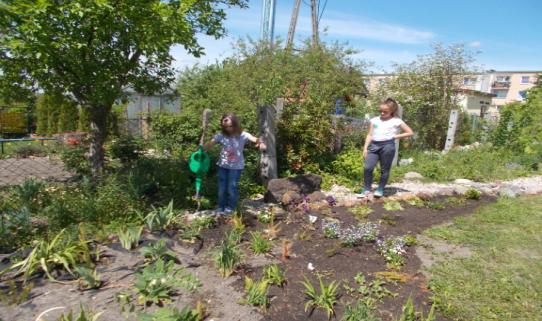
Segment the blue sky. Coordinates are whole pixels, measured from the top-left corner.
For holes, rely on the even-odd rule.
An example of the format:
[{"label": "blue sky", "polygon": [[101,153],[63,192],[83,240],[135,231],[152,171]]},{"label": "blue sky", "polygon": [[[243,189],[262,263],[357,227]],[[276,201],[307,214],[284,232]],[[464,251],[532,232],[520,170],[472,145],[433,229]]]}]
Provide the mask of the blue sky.
[{"label": "blue sky", "polygon": [[[374,63],[370,70],[374,72],[389,72],[393,63],[405,63],[414,60],[417,55],[429,52],[431,43],[440,42],[447,44],[456,43],[463,43],[473,51],[477,51],[477,65],[485,69],[508,70],[542,70],[542,0],[517,0],[513,1],[497,0],[457,0],[451,1],[429,0],[328,0],[320,25],[321,37],[325,42],[340,41],[359,51],[355,58],[367,60]],[[198,63],[210,63],[230,54],[235,40],[241,37],[249,36],[255,39],[259,38],[262,0],[250,0],[248,9],[231,9],[227,11],[228,19],[225,24],[229,34],[225,38],[217,40],[200,35],[200,42],[206,49],[206,56],[199,59],[190,56],[180,47],[173,48],[172,53],[176,60],[175,67],[180,68]],[[287,34],[294,0],[277,0],[277,7],[275,35],[284,39]],[[303,0],[296,32],[296,41],[310,37],[311,30],[309,0]]]}]

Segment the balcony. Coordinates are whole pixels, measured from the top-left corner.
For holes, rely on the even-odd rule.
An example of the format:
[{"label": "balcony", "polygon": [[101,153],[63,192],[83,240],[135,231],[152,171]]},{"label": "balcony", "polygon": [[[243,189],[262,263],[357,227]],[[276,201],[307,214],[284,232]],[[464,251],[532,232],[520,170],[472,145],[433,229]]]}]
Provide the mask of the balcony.
[{"label": "balcony", "polygon": [[510,86],[510,81],[496,81],[492,84],[492,88],[495,89],[508,89]]}]

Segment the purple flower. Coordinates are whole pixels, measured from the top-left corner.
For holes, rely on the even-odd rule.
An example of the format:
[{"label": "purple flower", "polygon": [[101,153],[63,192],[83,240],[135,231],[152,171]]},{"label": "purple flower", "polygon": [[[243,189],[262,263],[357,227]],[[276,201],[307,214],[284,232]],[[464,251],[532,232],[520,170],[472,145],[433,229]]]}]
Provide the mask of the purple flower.
[{"label": "purple flower", "polygon": [[336,199],[332,196],[330,195],[326,197],[326,200],[329,206],[332,207],[336,205]]}]

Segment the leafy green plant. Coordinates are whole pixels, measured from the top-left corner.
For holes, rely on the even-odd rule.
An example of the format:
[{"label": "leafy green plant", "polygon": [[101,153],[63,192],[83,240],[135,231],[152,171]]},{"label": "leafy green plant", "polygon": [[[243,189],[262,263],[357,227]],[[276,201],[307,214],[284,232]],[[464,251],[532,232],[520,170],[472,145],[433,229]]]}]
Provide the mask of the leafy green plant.
[{"label": "leafy green plant", "polygon": [[137,293],[137,302],[144,305],[153,304],[163,304],[171,301],[170,296],[173,294],[176,287],[182,287],[190,291],[194,290],[201,285],[200,281],[192,275],[181,268],[175,268],[173,260],[166,262],[159,258],[155,263],[147,266],[140,273],[136,274],[136,282],[133,286]]},{"label": "leafy green plant", "polygon": [[264,267],[263,272],[263,277],[269,284],[274,285],[272,284],[282,287],[285,283],[286,285],[286,281],[284,273],[281,269],[277,264],[275,264]]},{"label": "leafy green plant", "polygon": [[423,315],[423,312],[417,313],[415,310],[412,297],[410,295],[408,299],[402,309],[402,313],[398,320],[399,321],[433,321],[436,319],[435,310],[435,306],[433,305],[430,310],[428,315],[426,316]]},{"label": "leafy green plant", "polygon": [[242,302],[254,306],[260,307],[264,312],[269,304],[268,290],[269,284],[266,279],[256,282],[247,276],[245,278],[245,298]]},{"label": "leafy green plant", "polygon": [[66,235],[66,231],[63,229],[49,242],[44,240],[38,241],[28,256],[24,260],[14,263],[10,268],[0,272],[0,275],[10,270],[17,270],[17,273],[23,273],[23,277],[25,282],[36,272],[44,272],[50,279],[55,280],[51,274],[52,270],[61,268],[67,271],[68,273],[73,274],[73,268],[82,262],[91,263],[91,258],[88,243],[88,241],[81,239],[77,240],[73,240],[70,236]]},{"label": "leafy green plant", "polygon": [[74,268],[79,277],[79,288],[83,290],[93,289],[97,289],[103,286],[104,282],[98,274],[96,269],[91,269],[85,266],[78,266]]},{"label": "leafy green plant", "polygon": [[369,214],[373,212],[373,209],[368,206],[357,206],[349,209],[350,212],[359,220],[364,220]]},{"label": "leafy green plant", "polygon": [[272,244],[269,240],[264,237],[261,232],[251,232],[251,237],[252,237],[250,246],[254,253],[257,254],[263,254],[267,253],[271,250]]},{"label": "leafy green plant", "polygon": [[353,288],[346,284],[342,285],[348,294],[355,297],[360,297],[360,299],[367,307],[372,309],[376,308],[377,302],[388,296],[395,296],[396,294],[385,288],[386,282],[380,278],[376,278],[370,282],[367,282],[365,277],[363,273],[359,273],[353,278],[358,288]]},{"label": "leafy green plant", "polygon": [[450,197],[445,200],[446,204],[452,206],[452,207],[457,206],[463,205],[465,202],[466,198],[462,197]]},{"label": "leafy green plant", "polygon": [[131,250],[137,247],[139,243],[142,231],[143,231],[143,226],[129,226],[125,228],[120,228],[117,233],[120,242],[122,247],[127,250]]},{"label": "leafy green plant", "polygon": [[45,183],[34,178],[31,178],[26,180],[21,184],[14,187],[13,190],[15,192],[15,196],[20,200],[21,204],[30,207],[28,208],[33,208],[34,203],[38,197],[41,191],[45,187]]},{"label": "leafy green plant", "polygon": [[383,240],[377,240],[377,247],[379,252],[385,259],[387,263],[390,268],[400,268],[405,262],[406,247],[412,245],[416,243],[416,238],[410,235],[404,235],[406,236],[393,237]]},{"label": "leafy green plant", "polygon": [[215,220],[213,216],[209,215],[201,215],[197,217],[192,221],[192,225],[196,227],[196,228],[200,230],[212,228],[215,224]]},{"label": "leafy green plant", "polygon": [[214,255],[214,262],[222,277],[227,277],[231,275],[241,260],[241,254],[238,246],[234,239],[233,240],[230,233],[223,239],[220,245]]},{"label": "leafy green plant", "polygon": [[174,223],[178,216],[178,215],[173,208],[173,200],[171,200],[168,205],[164,207],[154,208],[144,219],[149,230],[151,231],[155,230],[164,231],[171,227]]},{"label": "leafy green plant", "polygon": [[197,310],[192,309],[185,307],[180,311],[176,308],[161,308],[157,310],[151,314],[146,313],[142,313],[138,315],[138,321],[200,321],[204,319],[199,315]]},{"label": "leafy green plant", "polygon": [[385,200],[384,203],[383,208],[388,211],[401,211],[405,209],[402,207],[400,202],[396,200]]},{"label": "leafy green plant", "polygon": [[311,315],[315,308],[319,308],[323,310],[327,313],[328,318],[331,319],[331,316],[335,315],[335,310],[334,306],[338,301],[338,289],[340,284],[335,281],[325,285],[321,277],[322,276],[318,276],[320,290],[319,293],[309,280],[305,277],[305,281],[301,281],[301,283],[305,288],[304,292],[307,297],[307,301],[305,304],[305,311],[311,310],[310,311],[309,315]]},{"label": "leafy green plant", "polygon": [[326,238],[334,239],[339,238],[341,230],[340,229],[340,223],[338,220],[334,219],[325,219],[327,220],[322,220],[322,227],[323,233]]},{"label": "leafy green plant", "polygon": [[102,312],[96,313],[91,311],[85,310],[85,309],[81,303],[80,305],[80,310],[78,314],[74,315],[72,310],[66,315],[62,314],[57,320],[58,321],[97,321],[99,318],[104,312]]},{"label": "leafy green plant", "polygon": [[161,239],[156,242],[147,246],[142,247],[138,252],[149,262],[154,262],[160,259],[167,261],[171,260],[176,261],[176,254],[166,246],[166,241],[163,239]]},{"label": "leafy green plant", "polygon": [[468,199],[475,200],[479,200],[481,197],[481,193],[477,190],[473,188],[472,188],[468,190],[467,191],[464,195],[465,198]]},{"label": "leafy green plant", "polygon": [[423,200],[418,197],[414,197],[412,198],[411,198],[406,201],[408,205],[419,207],[423,207],[425,204]]},{"label": "leafy green plant", "polygon": [[345,305],[345,310],[341,321],[376,321],[381,320],[372,314],[371,308],[367,306],[363,300],[358,300],[355,305],[349,304]]}]

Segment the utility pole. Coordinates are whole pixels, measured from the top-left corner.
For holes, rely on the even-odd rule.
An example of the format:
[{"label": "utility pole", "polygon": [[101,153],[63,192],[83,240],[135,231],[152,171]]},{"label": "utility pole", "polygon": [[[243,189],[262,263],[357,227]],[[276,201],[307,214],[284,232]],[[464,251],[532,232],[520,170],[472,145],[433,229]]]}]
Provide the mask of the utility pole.
[{"label": "utility pole", "polygon": [[319,41],[318,32],[318,11],[317,0],[311,0],[311,7],[312,27],[312,43],[313,47],[319,46],[318,45]]},{"label": "utility pole", "polygon": [[299,14],[301,4],[301,0],[295,0],[294,7],[292,13],[291,20],[289,28],[287,41],[286,46],[287,48],[290,47],[293,43],[295,32],[297,21]]},{"label": "utility pole", "polygon": [[264,40],[269,41],[270,44],[273,45],[274,37],[275,15],[276,9],[276,0],[263,0],[262,12],[261,29],[261,39]]}]

